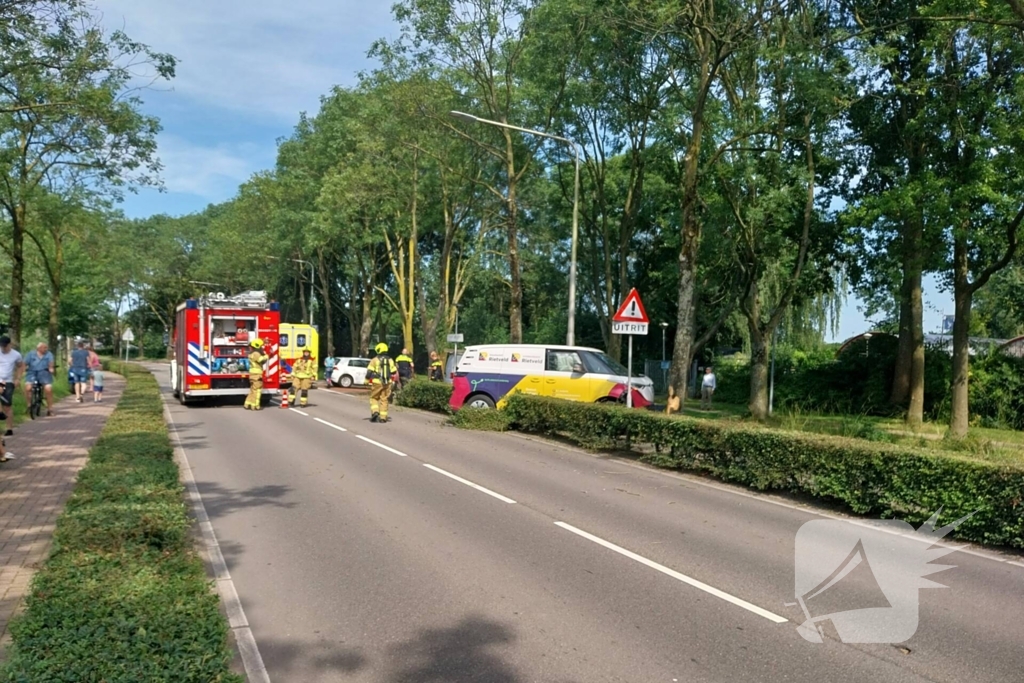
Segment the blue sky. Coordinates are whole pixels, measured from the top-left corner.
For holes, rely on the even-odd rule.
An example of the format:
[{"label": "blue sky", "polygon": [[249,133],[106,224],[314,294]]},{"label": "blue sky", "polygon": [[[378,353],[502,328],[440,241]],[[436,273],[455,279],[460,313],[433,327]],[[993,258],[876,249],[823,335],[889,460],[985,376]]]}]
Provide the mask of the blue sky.
[{"label": "blue sky", "polygon": [[[274,166],[277,140],[290,134],[301,111],[316,112],[320,97],[336,85],[354,85],[358,72],[373,67],[365,55],[374,39],[395,37],[398,31],[390,12],[391,0],[294,0],[290,2],[263,0],[93,0],[107,29],[122,29],[133,38],[180,59],[175,80],[168,84],[160,84],[144,93],[145,110],[161,119],[164,128],[159,138],[159,153],[163,166],[164,192],[148,189],[127,196],[122,208],[129,216],[142,217],[160,213],[185,215],[233,197],[239,185],[255,172]],[[929,332],[938,330],[943,312],[952,313],[951,295],[940,292],[933,279],[925,287],[925,329]],[[868,329],[857,298],[851,296],[842,310],[838,340]]]}]

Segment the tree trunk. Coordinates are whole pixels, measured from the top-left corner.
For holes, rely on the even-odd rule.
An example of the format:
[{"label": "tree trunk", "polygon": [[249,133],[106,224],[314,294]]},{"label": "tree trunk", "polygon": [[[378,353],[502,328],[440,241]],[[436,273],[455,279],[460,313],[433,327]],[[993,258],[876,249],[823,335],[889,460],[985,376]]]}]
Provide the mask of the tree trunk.
[{"label": "tree trunk", "polygon": [[696,213],[698,200],[697,179],[702,122],[700,118],[695,117],[693,136],[685,157],[682,190],[682,242],[679,257],[679,274],[677,304],[677,321],[670,375],[670,382],[677,396],[683,401],[687,395],[687,383],[692,346],[695,335],[695,306],[697,271],[697,262],[701,232],[700,222]]},{"label": "tree trunk", "polygon": [[919,426],[923,421],[924,399],[924,344],[922,283],[924,259],[924,217],[919,211],[904,223],[903,248],[903,276],[900,295],[900,330],[898,351],[891,400],[894,405],[907,406],[906,421],[910,426]]},{"label": "tree trunk", "polygon": [[750,387],[749,408],[752,417],[756,420],[762,422],[768,418],[769,402],[768,390],[769,378],[769,360],[768,347],[762,334],[758,333],[754,334],[754,326],[751,324],[751,333]]},{"label": "tree trunk", "polygon": [[307,310],[305,294],[302,278],[301,269],[301,264],[299,264],[299,275],[296,281],[297,283],[301,311],[300,322],[305,323],[307,319]]},{"label": "tree trunk", "polygon": [[508,178],[508,188],[506,202],[507,221],[506,226],[510,272],[511,300],[509,309],[510,329],[510,344],[522,344],[522,303],[523,295],[520,260],[518,248],[518,232],[517,179],[513,142],[509,131],[504,129],[503,133],[506,145],[506,169]]},{"label": "tree trunk", "polygon": [[520,260],[518,251],[517,212],[514,190],[510,188],[510,198],[508,204],[508,222],[507,233],[509,253],[509,263],[511,274],[511,299],[509,308],[510,322],[510,344],[521,344],[523,336],[522,313],[522,304],[523,296]]},{"label": "tree trunk", "polygon": [[372,314],[372,305],[373,291],[372,287],[368,287],[364,292],[362,302],[362,320],[360,328],[358,349],[360,357],[367,357],[369,353],[370,341],[373,323]]},{"label": "tree trunk", "polygon": [[318,248],[318,256],[321,284],[321,288],[324,301],[325,320],[326,330],[327,356],[332,358],[335,354],[334,335],[334,329],[331,300],[331,289],[327,275],[327,270],[324,257],[323,248]]},{"label": "tree trunk", "polygon": [[969,366],[969,333],[973,292],[969,277],[968,246],[965,239],[957,238],[954,242],[954,299],[955,317],[953,331],[953,357],[952,372],[950,434],[956,438],[962,438],[967,435],[969,424],[969,397],[968,388]]},{"label": "tree trunk", "polygon": [[48,342],[50,349],[58,350],[59,323],[59,313],[61,294],[59,283],[51,283],[51,288],[49,305],[48,328]]},{"label": "tree trunk", "polygon": [[22,313],[24,289],[24,234],[26,208],[23,202],[15,206],[12,218],[12,241],[11,256],[12,260],[11,283],[11,294],[8,324],[10,328],[9,335],[11,337],[13,346],[20,349],[22,334]]}]

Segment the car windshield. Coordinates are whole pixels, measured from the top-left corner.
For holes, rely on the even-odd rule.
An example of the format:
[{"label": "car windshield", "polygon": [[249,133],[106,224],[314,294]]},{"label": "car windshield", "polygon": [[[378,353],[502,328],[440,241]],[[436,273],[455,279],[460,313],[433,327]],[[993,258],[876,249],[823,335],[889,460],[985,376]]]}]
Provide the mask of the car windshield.
[{"label": "car windshield", "polygon": [[591,372],[601,374],[605,374],[626,376],[628,373],[627,368],[603,352],[584,351],[582,354]]}]

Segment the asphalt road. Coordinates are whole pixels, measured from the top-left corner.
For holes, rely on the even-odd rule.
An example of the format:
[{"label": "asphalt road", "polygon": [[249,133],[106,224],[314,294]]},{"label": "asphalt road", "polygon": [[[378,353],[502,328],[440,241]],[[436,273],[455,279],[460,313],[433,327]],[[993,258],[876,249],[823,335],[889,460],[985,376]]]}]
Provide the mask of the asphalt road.
[{"label": "asphalt road", "polygon": [[[920,616],[915,635],[902,644],[845,644],[828,624],[824,643],[809,643],[796,630],[806,617],[795,599],[794,542],[803,523],[824,519],[822,511],[517,435],[467,432],[444,425],[442,418],[399,408],[388,425],[370,424],[365,397],[320,389],[310,393],[314,404],[302,412],[272,408],[253,414],[234,404],[170,408],[175,425],[271,681],[485,682],[704,681],[864,682],[869,681],[1024,681],[1024,558],[956,552],[939,561],[956,567],[929,577],[949,588],[920,590]],[[857,607],[889,605],[870,570],[861,564],[828,593],[808,601],[816,615]],[[915,545],[897,537],[857,527],[864,535]],[[811,550],[837,551],[827,534]],[[156,376],[169,393],[164,368]]]}]

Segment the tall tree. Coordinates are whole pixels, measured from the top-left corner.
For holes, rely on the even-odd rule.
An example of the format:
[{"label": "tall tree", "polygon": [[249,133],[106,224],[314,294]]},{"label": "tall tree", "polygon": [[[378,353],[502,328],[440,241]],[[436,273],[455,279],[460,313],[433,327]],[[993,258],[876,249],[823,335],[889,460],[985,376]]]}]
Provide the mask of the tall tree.
[{"label": "tall tree", "polygon": [[85,9],[74,9],[65,13],[38,17],[18,15],[19,39],[6,45],[0,70],[0,204],[9,218],[10,232],[3,244],[13,263],[9,318],[12,341],[20,342],[24,291],[24,240],[30,206],[45,185],[55,192],[70,184],[65,176],[72,171],[77,182],[107,187],[112,193],[125,184],[155,184],[159,164],[155,155],[158,120],[140,113],[138,91],[131,85],[143,65],[150,67],[155,78],[172,78],[175,64],[173,57],[153,52],[119,32],[105,33]]},{"label": "tall tree", "polygon": [[[405,0],[394,5],[395,18],[403,25],[403,38],[391,48],[379,43],[375,55],[389,49],[413,53],[415,59],[447,69],[474,106],[473,110],[482,112],[486,118],[507,124],[521,125],[529,110],[521,92],[523,58],[537,0],[444,0],[428,3]],[[519,344],[523,337],[523,288],[520,249],[520,186],[529,170],[537,143],[505,128],[480,127],[467,131],[452,126],[453,131],[488,155],[501,170],[499,176],[484,185],[503,203],[508,276],[511,293],[509,312],[510,340]]]}]

